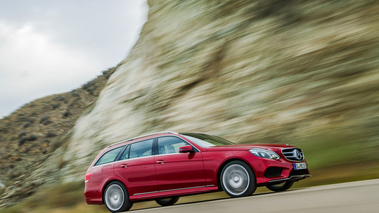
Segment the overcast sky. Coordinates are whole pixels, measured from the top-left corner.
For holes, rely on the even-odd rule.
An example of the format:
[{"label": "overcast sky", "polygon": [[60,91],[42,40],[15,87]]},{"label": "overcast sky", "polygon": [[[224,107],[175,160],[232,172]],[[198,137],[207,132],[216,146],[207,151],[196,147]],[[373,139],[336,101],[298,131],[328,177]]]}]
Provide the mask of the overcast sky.
[{"label": "overcast sky", "polygon": [[125,58],[137,39],[142,26],[146,20],[148,7],[145,0],[66,0],[62,1],[54,0],[0,0],[0,118],[7,115],[23,105],[35,99],[54,94],[71,91],[99,75],[105,70],[116,65]]}]

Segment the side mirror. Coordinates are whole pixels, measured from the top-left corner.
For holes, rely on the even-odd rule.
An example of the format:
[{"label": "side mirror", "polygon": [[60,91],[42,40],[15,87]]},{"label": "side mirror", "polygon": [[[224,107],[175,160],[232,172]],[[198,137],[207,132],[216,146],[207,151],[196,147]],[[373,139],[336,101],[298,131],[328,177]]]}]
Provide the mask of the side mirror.
[{"label": "side mirror", "polygon": [[185,145],[187,146],[183,146],[179,148],[179,153],[193,152],[194,151],[192,146],[190,145]]}]

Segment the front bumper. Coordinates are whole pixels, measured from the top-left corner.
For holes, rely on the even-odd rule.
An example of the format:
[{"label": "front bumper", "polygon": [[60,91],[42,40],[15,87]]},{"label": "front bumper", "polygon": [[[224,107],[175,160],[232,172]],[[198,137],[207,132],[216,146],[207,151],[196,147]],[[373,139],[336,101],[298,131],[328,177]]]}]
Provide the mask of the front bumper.
[{"label": "front bumper", "polygon": [[[295,171],[293,163],[300,163],[298,162],[292,162],[282,158],[278,160],[260,158],[256,157],[252,157],[248,156],[250,157],[249,162],[253,169],[256,176],[257,185],[262,186],[274,183],[278,183],[288,181],[298,181],[306,178],[311,176],[308,169],[296,170]],[[305,160],[301,161],[306,163]]]},{"label": "front bumper", "polygon": [[311,176],[310,174],[305,174],[303,175],[294,175],[287,178],[285,178],[270,180],[267,182],[272,183],[279,183],[287,181],[298,181],[304,179],[308,177],[312,177]]}]

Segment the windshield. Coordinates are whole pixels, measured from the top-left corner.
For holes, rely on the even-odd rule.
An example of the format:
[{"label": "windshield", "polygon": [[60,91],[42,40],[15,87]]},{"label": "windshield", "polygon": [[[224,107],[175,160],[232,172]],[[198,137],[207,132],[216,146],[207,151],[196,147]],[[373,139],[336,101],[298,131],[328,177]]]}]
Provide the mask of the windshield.
[{"label": "windshield", "polygon": [[199,133],[181,133],[184,137],[198,145],[202,147],[218,146],[229,145],[235,145],[235,144],[225,139],[221,138],[217,136]]}]

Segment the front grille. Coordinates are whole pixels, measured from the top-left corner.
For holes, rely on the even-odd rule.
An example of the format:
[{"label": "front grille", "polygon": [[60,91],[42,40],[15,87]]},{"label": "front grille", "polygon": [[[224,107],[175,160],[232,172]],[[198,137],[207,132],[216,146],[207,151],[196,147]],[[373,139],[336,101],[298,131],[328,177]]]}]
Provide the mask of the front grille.
[{"label": "front grille", "polygon": [[304,155],[301,149],[297,148],[288,148],[286,149],[282,149],[281,151],[284,156],[287,160],[296,161],[303,161],[304,159]]}]

